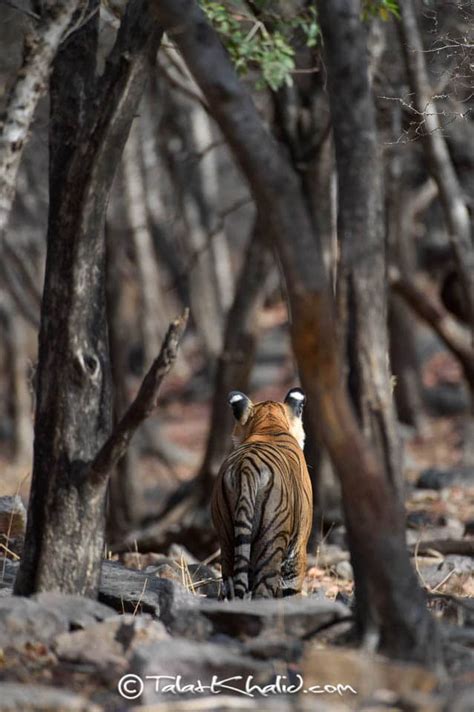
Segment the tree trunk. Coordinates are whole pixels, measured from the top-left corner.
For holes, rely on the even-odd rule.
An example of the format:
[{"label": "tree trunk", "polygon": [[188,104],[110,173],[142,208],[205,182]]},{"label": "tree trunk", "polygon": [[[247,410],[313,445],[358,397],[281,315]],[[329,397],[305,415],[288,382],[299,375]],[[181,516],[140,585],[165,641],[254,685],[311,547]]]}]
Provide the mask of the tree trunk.
[{"label": "tree trunk", "polygon": [[338,231],[341,255],[338,278],[339,304],[345,336],[349,389],[365,435],[371,443],[397,495],[403,497],[400,449],[392,394],[391,375],[388,359],[387,307],[387,289],[381,183],[374,108],[368,76],[366,33],[360,19],[360,3],[356,0],[342,0],[334,3],[322,2],[318,9],[324,40],[333,131],[335,144],[338,180]]},{"label": "tree trunk", "polygon": [[66,31],[77,8],[84,4],[84,0],[59,0],[48,4],[44,9],[35,34],[30,34],[26,37],[23,64],[8,99],[4,118],[0,126],[0,242],[4,237],[15,194],[17,175],[22,154],[39,99],[45,92],[53,61]]},{"label": "tree trunk", "polygon": [[227,315],[223,349],[218,360],[214,380],[211,419],[205,454],[198,474],[192,481],[184,483],[171,497],[163,511],[156,527],[158,535],[179,521],[181,525],[190,528],[198,528],[207,517],[208,507],[215,479],[225,456],[229,450],[233,419],[226,397],[232,389],[247,390],[251,371],[254,361],[257,339],[257,312],[264,295],[264,289],[270,266],[270,255],[265,244],[264,233],[264,221],[257,218],[253,234],[248,245],[245,258],[238,279],[233,303]]},{"label": "tree trunk", "polygon": [[[106,289],[108,330],[114,400],[114,418],[115,424],[122,417],[130,403],[128,388],[128,363],[130,347],[128,326],[124,316],[126,292],[123,287],[125,277],[124,272],[125,254],[124,239],[129,236],[118,230],[113,234],[106,223],[107,279]],[[107,540],[111,542],[116,541],[136,523],[138,509],[137,504],[138,496],[136,479],[133,474],[136,457],[133,448],[129,449],[110,476],[107,509]]]},{"label": "tree trunk", "polygon": [[[170,176],[177,201],[177,209],[183,223],[182,236],[184,250],[189,266],[187,277],[192,315],[202,342],[208,364],[213,368],[222,348],[222,335],[224,311],[220,298],[216,267],[211,242],[213,238],[211,234],[215,226],[211,219],[210,209],[202,186],[202,175],[195,134],[196,112],[203,110],[196,107],[194,102],[179,96],[174,91],[166,91],[165,112],[162,123],[162,145],[163,156]],[[170,146],[177,147],[170,151]]]},{"label": "tree trunk", "polygon": [[[419,361],[416,345],[415,326],[408,308],[397,295],[389,291],[389,316],[388,321],[390,341],[390,360],[395,379],[394,394],[398,417],[400,421],[421,431],[424,419],[423,410],[422,384]],[[403,166],[400,148],[396,143],[389,154],[386,203],[389,263],[397,265],[404,274],[413,275],[416,270],[416,256],[413,235],[413,221],[406,221],[406,196],[403,190]],[[392,131],[395,136],[401,135],[401,107],[396,104],[392,112]]]},{"label": "tree trunk", "polygon": [[65,44],[57,58],[51,83],[50,165],[50,209],[48,230],[47,261],[40,330],[33,475],[24,555],[15,586],[15,593],[24,595],[43,590],[54,590],[90,596],[97,594],[104,540],[104,506],[107,481],[103,478],[91,479],[88,475],[90,465],[110,432],[112,412],[105,302],[105,252],[104,229],[105,210],[115,171],[143,90],[149,54],[156,51],[158,36],[148,15],[146,2],[138,2],[128,6],[103,75],[96,87],[95,68],[98,20],[98,0],[91,0],[88,7],[89,19]]},{"label": "tree trunk", "polygon": [[28,363],[26,351],[26,330],[25,325],[17,313],[11,300],[6,294],[0,294],[0,323],[2,328],[5,354],[5,373],[8,386],[8,411],[12,426],[11,453],[14,461],[22,465],[30,461],[32,452],[32,403],[27,381]]},{"label": "tree trunk", "polygon": [[[330,277],[331,284],[335,284],[337,257],[336,202],[335,160],[329,113],[329,105],[325,83],[319,73],[297,75],[294,86],[281,88],[274,96],[276,133],[286,148],[294,170],[299,175],[303,192],[314,228],[322,248],[324,262]],[[319,418],[313,402],[307,402],[303,417],[306,432],[305,455],[312,483],[314,522],[309,546],[311,550],[317,545],[326,523],[340,521],[342,515],[340,486],[331,463],[323,446],[318,422]],[[311,69],[315,61],[311,51],[298,49],[298,70]]]},{"label": "tree trunk", "polygon": [[141,326],[144,355],[144,361],[147,367],[151,363],[157,352],[169,321],[164,302],[163,290],[160,286],[160,276],[153,244],[151,232],[149,228],[145,192],[145,187],[141,163],[141,146],[139,125],[135,124],[132,128],[124,150],[123,159],[123,180],[127,222],[131,233],[141,298]]},{"label": "tree trunk", "polygon": [[260,214],[265,215],[285,274],[290,303],[292,341],[306,395],[317,404],[325,444],[340,476],[347,524],[351,534],[351,556],[363,565],[367,593],[377,613],[376,627],[383,647],[390,655],[424,661],[436,661],[440,654],[436,625],[428,612],[406,549],[403,512],[381,467],[361,435],[344,388],[333,306],[325,274],[322,252],[316,241],[297,178],[264,126],[249,96],[241,84],[221,43],[193,0],[154,0],[153,4],[159,21],[180,50],[252,189]]},{"label": "tree trunk", "polygon": [[401,18],[400,28],[407,69],[413,96],[414,110],[423,124],[423,143],[429,171],[437,184],[458,272],[464,292],[466,307],[472,335],[474,340],[474,251],[468,207],[457,175],[454,168],[440,123],[436,105],[428,78],[424,48],[418,27],[415,8],[413,0],[401,0],[400,5]]},{"label": "tree trunk", "polygon": [[227,402],[227,393],[236,389],[245,392],[248,387],[251,370],[254,362],[257,337],[257,314],[263,300],[265,283],[269,270],[270,262],[264,240],[262,223],[258,219],[248,246],[245,258],[238,279],[233,303],[227,315],[223,349],[218,360],[213,390],[212,414],[205,456],[200,471],[203,484],[205,499],[209,499],[215,479],[230,445],[229,435],[232,430],[233,416]]}]

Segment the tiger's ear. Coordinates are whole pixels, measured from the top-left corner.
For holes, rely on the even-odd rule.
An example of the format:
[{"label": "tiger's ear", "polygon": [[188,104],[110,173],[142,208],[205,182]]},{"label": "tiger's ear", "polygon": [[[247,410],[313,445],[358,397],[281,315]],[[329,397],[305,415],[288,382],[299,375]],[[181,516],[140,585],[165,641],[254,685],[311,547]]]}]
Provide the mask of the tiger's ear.
[{"label": "tiger's ear", "polygon": [[303,412],[303,408],[306,401],[306,396],[301,388],[292,388],[287,394],[285,398],[284,403],[289,407],[292,412],[296,417],[301,418]]},{"label": "tiger's ear", "polygon": [[250,399],[243,393],[239,391],[231,391],[228,396],[228,402],[232,409],[235,418],[241,425],[245,425],[249,418],[253,405]]}]

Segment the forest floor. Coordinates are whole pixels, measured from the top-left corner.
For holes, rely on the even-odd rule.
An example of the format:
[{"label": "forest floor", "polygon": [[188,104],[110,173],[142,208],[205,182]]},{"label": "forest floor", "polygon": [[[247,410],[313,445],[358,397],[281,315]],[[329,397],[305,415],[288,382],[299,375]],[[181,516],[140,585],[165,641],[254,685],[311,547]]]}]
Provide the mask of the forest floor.
[{"label": "forest floor", "polygon": [[[0,563],[0,710],[83,710],[111,712],[127,709],[170,710],[242,709],[273,710],[405,710],[426,712],[474,710],[474,470],[463,464],[463,437],[465,418],[461,409],[452,415],[427,414],[419,433],[402,427],[406,487],[407,543],[418,578],[443,632],[449,680],[416,665],[397,663],[349,646],[353,576],[342,522],[327,523],[310,553],[303,595],[292,600],[218,602],[219,570],[215,549],[205,559],[193,550],[193,541],[145,553],[133,550],[110,554],[103,565],[100,604],[46,593],[29,600],[12,598],[11,587],[18,564],[17,543],[3,534],[2,547],[7,556]],[[159,434],[181,454],[172,466],[152,453],[145,439],[136,443],[141,452],[136,475],[143,493],[144,514],[150,516],[161,499],[196,472],[205,448],[210,410],[209,387],[196,388],[193,396],[179,397],[181,382],[171,377],[165,386],[159,418]],[[280,398],[293,382],[294,368],[285,339],[280,314],[270,314],[251,388],[253,399]],[[430,349],[423,366],[424,388],[451,394],[460,388],[461,376],[454,361],[440,349]],[[26,504],[30,479],[29,465],[13,464],[0,456],[0,497],[19,495]],[[207,689],[214,675],[220,680],[238,675],[233,692],[225,686]],[[124,675],[134,675],[147,682],[141,695],[132,694],[141,684],[136,677],[120,693],[119,682]],[[283,687],[301,683],[310,694],[296,694]],[[168,676],[169,690],[157,685],[155,676]],[[255,685],[249,696],[243,688]]]}]

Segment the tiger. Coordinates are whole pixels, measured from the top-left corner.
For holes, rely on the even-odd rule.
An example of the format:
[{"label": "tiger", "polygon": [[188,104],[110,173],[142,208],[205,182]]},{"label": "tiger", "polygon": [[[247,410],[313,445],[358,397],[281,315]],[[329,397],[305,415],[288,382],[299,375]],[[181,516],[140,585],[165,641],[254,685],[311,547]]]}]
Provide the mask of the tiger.
[{"label": "tiger", "polygon": [[283,402],[267,401],[254,403],[241,391],[231,391],[227,397],[236,421],[232,437],[234,447],[221,466],[213,490],[211,501],[211,515],[221,548],[222,585],[221,598],[278,598],[301,592],[306,569],[306,549],[312,526],[313,510],[312,486],[303,452],[305,436],[302,421],[305,393],[299,388],[291,388]]}]

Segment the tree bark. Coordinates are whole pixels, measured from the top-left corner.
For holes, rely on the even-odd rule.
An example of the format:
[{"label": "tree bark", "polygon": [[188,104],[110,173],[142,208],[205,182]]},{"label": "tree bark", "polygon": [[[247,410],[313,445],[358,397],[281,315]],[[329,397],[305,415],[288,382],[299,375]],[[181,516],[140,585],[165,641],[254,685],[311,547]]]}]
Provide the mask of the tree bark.
[{"label": "tree bark", "polygon": [[424,49],[417,22],[415,6],[413,0],[401,0],[400,5],[401,18],[400,28],[405,59],[410,83],[414,98],[414,111],[418,115],[423,128],[423,142],[429,170],[438,187],[458,273],[463,287],[472,335],[474,340],[474,250],[467,202],[451,159],[446,141],[441,128],[436,104],[428,77]]},{"label": "tree bark", "polygon": [[366,438],[370,441],[397,496],[403,498],[400,448],[392,392],[390,365],[388,360],[387,289],[381,181],[374,107],[368,76],[366,31],[360,19],[361,6],[359,0],[337,0],[319,3],[319,15],[324,41],[338,180],[338,232],[340,248],[340,261],[338,275],[338,298],[345,339],[349,389]]},{"label": "tree bark", "polygon": [[191,0],[154,0],[153,4],[159,21],[181,52],[251,187],[260,213],[266,216],[274,243],[286,277],[291,313],[292,341],[306,395],[318,405],[325,444],[340,476],[347,524],[351,531],[351,555],[363,563],[367,593],[377,612],[377,631],[380,635],[382,646],[390,655],[425,661],[436,661],[440,653],[436,625],[426,609],[425,600],[410,564],[405,545],[403,513],[382,468],[362,437],[343,385],[342,367],[337,339],[333,305],[326,279],[321,249],[316,242],[297,178],[263,124],[249,96],[239,81],[222,45],[195,2]]},{"label": "tree bark", "polygon": [[4,237],[15,194],[17,176],[21,158],[38,102],[45,91],[52,64],[65,33],[77,8],[84,4],[84,0],[58,0],[46,3],[35,34],[29,34],[26,39],[23,63],[9,97],[5,111],[5,115],[0,124],[0,242]]},{"label": "tree bark", "polygon": [[[142,94],[150,52],[156,52],[159,36],[147,10],[147,3],[139,1],[128,6],[103,75],[96,87],[95,64],[97,37],[97,12],[71,37],[58,56],[51,82],[50,167],[50,206],[45,284],[41,317],[33,473],[24,555],[15,586],[15,593],[24,595],[43,590],[56,590],[95,597],[97,593],[104,542],[104,506],[107,481],[103,478],[89,479],[87,475],[91,463],[110,432],[112,410],[105,305],[105,251],[104,228],[105,211],[112,182],[135,113]],[[89,11],[98,9],[98,0],[90,0]]]},{"label": "tree bark", "polygon": [[[389,295],[389,310],[388,323],[390,342],[390,359],[395,380],[394,395],[399,420],[420,432],[423,427],[423,410],[422,383],[419,359],[416,347],[415,325],[412,319],[408,308],[391,289]],[[388,237],[388,256],[390,264],[395,264],[405,275],[412,275],[416,269],[416,256],[413,235],[413,220],[407,221],[406,217],[407,207],[406,195],[403,189],[403,165],[400,147],[397,143],[388,154],[389,164],[387,172],[386,220]],[[401,108],[397,103],[392,110],[391,119],[391,128],[394,136],[400,136],[402,131],[401,116]]]},{"label": "tree bark", "polygon": [[22,465],[30,461],[32,452],[32,403],[27,381],[28,363],[26,348],[26,327],[16,311],[11,299],[4,293],[0,293],[0,324],[3,334],[3,342],[5,357],[5,374],[8,385],[8,413],[12,424],[11,433],[11,453],[14,461]]},{"label": "tree bark", "polygon": [[217,362],[214,381],[211,419],[205,453],[198,475],[191,482],[186,482],[173,494],[160,514],[152,536],[158,537],[179,522],[183,529],[197,529],[207,517],[209,502],[215,480],[223,460],[229,449],[233,417],[225,396],[233,389],[247,390],[251,371],[254,361],[257,338],[257,312],[264,295],[264,288],[270,265],[270,255],[264,239],[264,221],[257,218],[253,234],[248,245],[245,257],[238,279],[233,303],[227,315],[223,349]]},{"label": "tree bark", "polygon": [[227,315],[223,349],[218,360],[214,384],[211,421],[205,455],[200,471],[205,498],[208,502],[215,479],[230,445],[229,435],[232,430],[233,417],[226,398],[227,394],[234,389],[246,392],[249,384],[250,373],[254,362],[257,336],[257,311],[263,300],[265,282],[269,272],[270,260],[264,240],[262,221],[258,220],[250,240],[236,286],[234,301]]},{"label": "tree bark", "polygon": [[[175,92],[167,91],[165,97],[165,106],[162,124],[162,151],[175,193],[178,211],[184,227],[181,233],[185,254],[194,260],[187,274],[192,316],[198,330],[211,372],[222,348],[222,335],[224,312],[220,298],[219,287],[210,235],[214,227],[209,205],[203,188],[201,167],[198,155],[199,150],[195,135],[196,113],[202,111],[194,102],[184,99]],[[177,150],[170,150],[169,145],[179,146]]]},{"label": "tree bark", "polygon": [[446,311],[440,302],[430,297],[413,281],[400,275],[396,270],[391,270],[391,285],[394,292],[400,296],[422,320],[429,324],[446,346],[458,360],[462,367],[471,392],[474,393],[474,351],[467,330]]},{"label": "tree bark", "polygon": [[160,276],[148,220],[143,171],[141,163],[141,146],[139,126],[135,125],[132,129],[124,149],[123,160],[123,179],[127,221],[131,232],[135,259],[138,273],[141,301],[141,326],[144,354],[144,362],[148,366],[156,354],[167,324],[169,320],[164,302],[163,290],[160,286]]},{"label": "tree bark", "polygon": [[[125,317],[127,292],[124,288],[126,255],[125,245],[128,234],[118,230],[113,231],[107,220],[105,231],[106,235],[106,283],[107,313],[109,344],[114,400],[113,407],[115,424],[117,423],[130,405],[128,376],[129,376],[130,328]],[[136,523],[138,511],[138,484],[133,474],[136,457],[133,447],[127,451],[111,474],[108,491],[106,539],[110,542],[116,541]]]}]

